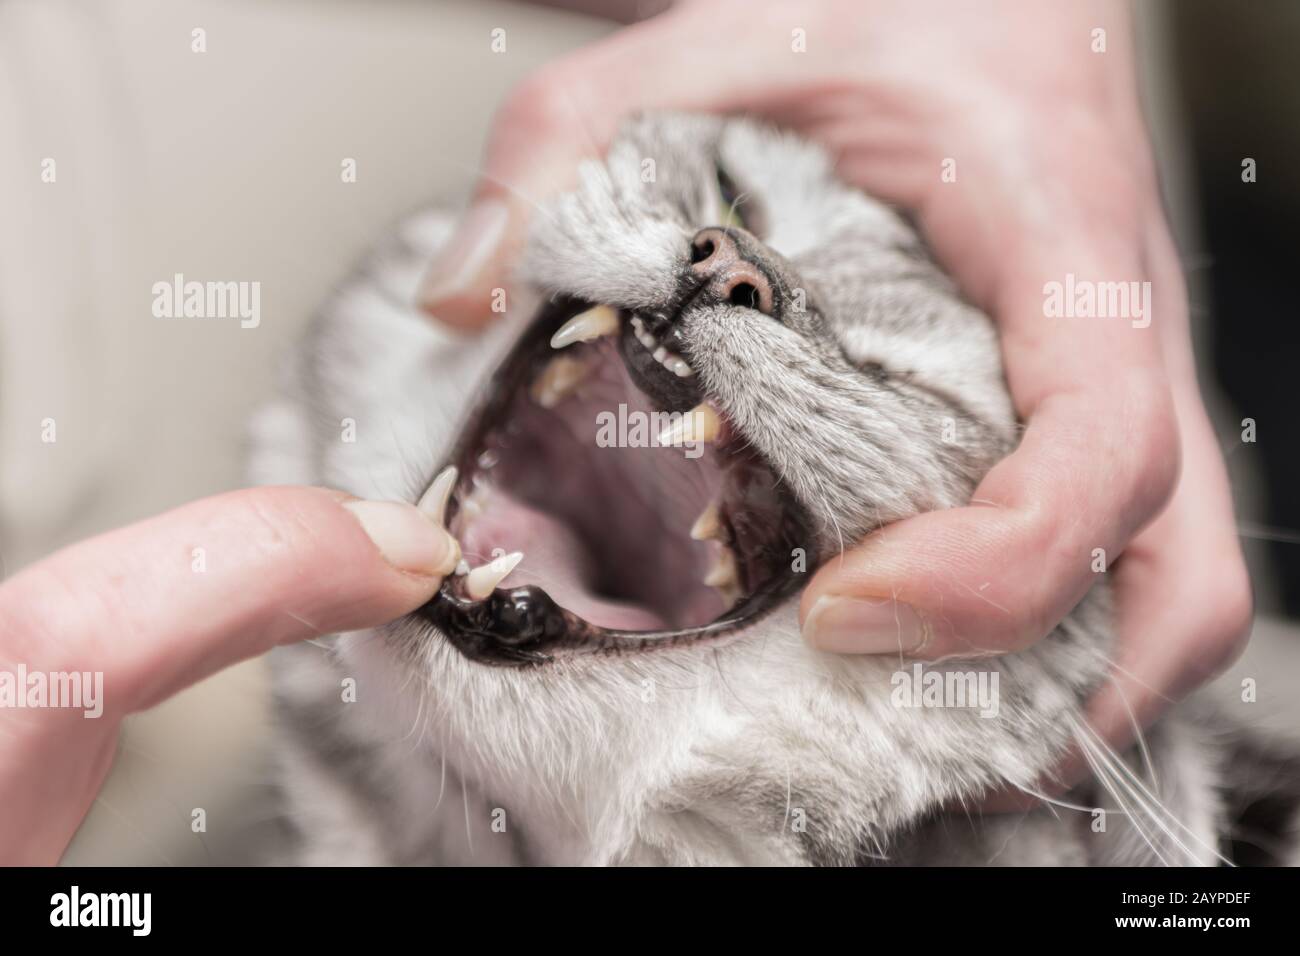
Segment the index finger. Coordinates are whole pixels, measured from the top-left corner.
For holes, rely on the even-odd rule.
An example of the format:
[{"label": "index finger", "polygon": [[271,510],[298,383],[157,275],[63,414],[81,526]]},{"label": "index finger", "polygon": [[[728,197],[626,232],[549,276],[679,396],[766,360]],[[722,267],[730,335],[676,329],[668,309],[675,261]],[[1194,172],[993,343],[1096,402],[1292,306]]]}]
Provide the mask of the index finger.
[{"label": "index finger", "polygon": [[117,716],[148,707],[211,673],[280,645],[326,633],[375,625],[409,612],[429,599],[454,561],[451,539],[411,504],[358,501],[340,493],[316,488],[275,487],[239,491],[212,497],[70,547],[22,571],[0,588],[0,616],[4,658],[54,672],[104,672],[105,706]]}]

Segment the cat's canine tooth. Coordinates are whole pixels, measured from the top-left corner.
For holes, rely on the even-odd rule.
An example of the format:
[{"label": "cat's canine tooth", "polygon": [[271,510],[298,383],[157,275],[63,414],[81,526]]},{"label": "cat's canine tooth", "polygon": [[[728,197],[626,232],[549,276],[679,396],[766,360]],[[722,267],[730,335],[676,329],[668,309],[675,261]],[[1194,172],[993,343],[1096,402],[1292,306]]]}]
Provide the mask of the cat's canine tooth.
[{"label": "cat's canine tooth", "polygon": [[551,338],[550,344],[553,349],[561,349],[578,342],[590,341],[616,332],[618,328],[618,316],[615,310],[609,306],[597,305],[569,319]]},{"label": "cat's canine tooth", "polygon": [[645,330],[643,320],[638,316],[632,316],[630,322],[635,336],[641,344],[649,350],[653,351],[657,345],[657,341],[654,336]]},{"label": "cat's canine tooth", "polygon": [[417,508],[439,526],[445,528],[446,507],[458,476],[458,469],[453,464],[440,472],[420,499]]},{"label": "cat's canine tooth", "polygon": [[685,413],[677,420],[662,431],[658,437],[658,443],[662,446],[677,446],[689,441],[694,442],[711,442],[716,440],[721,430],[721,420],[717,412],[712,406],[704,402]]},{"label": "cat's canine tooth", "polygon": [[690,366],[684,359],[678,357],[667,361],[666,366],[678,376],[683,378],[692,376],[694,373]]},{"label": "cat's canine tooth", "polygon": [[564,398],[573,393],[585,379],[588,372],[588,365],[580,360],[567,355],[560,355],[551,359],[543,371],[532,384],[530,391],[532,398],[544,408],[553,408]]},{"label": "cat's canine tooth", "polygon": [[689,535],[693,540],[702,541],[720,537],[721,525],[718,505],[714,502],[710,502],[696,520],[690,530]]},{"label": "cat's canine tooth", "polygon": [[516,552],[494,559],[486,564],[470,570],[466,577],[466,592],[472,600],[479,601],[487,598],[500,582],[508,576],[523,558],[522,552]]},{"label": "cat's canine tooth", "polygon": [[724,547],[719,550],[703,582],[707,586],[715,589],[729,607],[735,604],[740,596],[739,576],[734,552],[729,548]]},{"label": "cat's canine tooth", "polygon": [[705,585],[719,589],[738,584],[738,575],[735,556],[730,548],[721,547],[703,581]]}]

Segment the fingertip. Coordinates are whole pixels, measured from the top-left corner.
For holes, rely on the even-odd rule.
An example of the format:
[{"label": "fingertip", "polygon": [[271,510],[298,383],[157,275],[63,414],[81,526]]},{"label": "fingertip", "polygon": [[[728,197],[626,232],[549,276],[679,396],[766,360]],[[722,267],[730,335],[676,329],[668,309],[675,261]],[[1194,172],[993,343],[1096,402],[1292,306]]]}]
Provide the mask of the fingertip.
[{"label": "fingertip", "polygon": [[420,307],[431,316],[453,327],[471,329],[483,326],[501,310],[493,308],[495,289],[502,287],[500,277],[508,269],[504,261],[508,253],[508,237],[512,223],[510,207],[502,198],[482,194],[471,205],[422,278],[416,297]]},{"label": "fingertip", "polygon": [[416,305],[431,319],[454,330],[468,333],[477,331],[486,326],[495,315],[492,309],[492,289],[475,285],[462,290],[442,294],[425,299],[422,294]]},{"label": "fingertip", "polygon": [[440,580],[455,568],[461,557],[458,541],[429,519],[413,505],[401,502],[356,499],[342,504],[357,520],[385,560],[397,570]]},{"label": "fingertip", "polygon": [[1043,610],[1045,563],[1023,544],[1033,521],[1010,508],[964,507],[910,517],[873,534],[855,548],[825,563],[805,591],[801,606],[801,628],[811,646],[843,653],[892,653],[922,660],[981,657],[1022,649],[1044,636],[1056,620]]},{"label": "fingertip", "polygon": [[923,649],[930,637],[930,628],[914,608],[890,598],[831,594],[823,594],[813,600],[802,620],[801,631],[806,642],[816,649],[840,654],[915,654]]}]

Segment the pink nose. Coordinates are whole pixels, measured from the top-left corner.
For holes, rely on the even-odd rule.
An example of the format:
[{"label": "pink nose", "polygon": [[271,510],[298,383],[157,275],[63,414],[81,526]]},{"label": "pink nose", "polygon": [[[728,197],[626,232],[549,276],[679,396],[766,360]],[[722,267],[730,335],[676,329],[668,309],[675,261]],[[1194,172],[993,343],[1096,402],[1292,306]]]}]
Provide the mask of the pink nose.
[{"label": "pink nose", "polygon": [[743,257],[737,244],[729,233],[721,228],[711,227],[700,230],[692,239],[691,271],[703,280],[707,291],[719,301],[756,310],[768,315],[772,315],[773,303],[772,288],[765,274],[753,263]]}]

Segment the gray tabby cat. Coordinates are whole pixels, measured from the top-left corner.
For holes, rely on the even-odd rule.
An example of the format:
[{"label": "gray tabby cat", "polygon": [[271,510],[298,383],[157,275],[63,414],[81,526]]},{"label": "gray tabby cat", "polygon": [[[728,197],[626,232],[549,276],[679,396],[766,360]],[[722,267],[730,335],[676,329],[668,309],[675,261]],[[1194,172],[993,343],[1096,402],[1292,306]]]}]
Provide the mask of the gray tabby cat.
[{"label": "gray tabby cat", "polygon": [[[1018,439],[992,326],[930,261],[917,235],[891,210],[837,181],[825,156],[804,142],[745,121],[662,115],[629,122],[603,161],[585,164],[578,188],[538,215],[522,269],[526,286],[485,339],[460,339],[411,308],[420,273],[450,232],[446,215],[417,214],[327,306],[288,369],[283,397],[256,420],[256,480],[324,484],[371,498],[417,500],[459,540],[466,560],[426,608],[387,627],[284,649],[275,655],[282,780],[298,863],[860,864],[865,863],[1217,863],[1240,813],[1282,793],[1271,781],[1251,796],[1232,762],[1265,753],[1223,733],[1220,719],[1184,704],[1148,733],[1146,758],[1112,754],[1082,721],[1081,706],[1107,672],[1111,635],[1104,578],[1045,641],[1014,655],[928,665],[814,652],[798,637],[797,594],[816,566],[881,526],[924,510],[957,506]],[[959,809],[997,785],[1031,789],[1072,742],[1084,749],[1097,778],[1055,805],[1026,815],[972,818]],[[1282,830],[1295,810],[1295,778],[1270,819]]]}]

